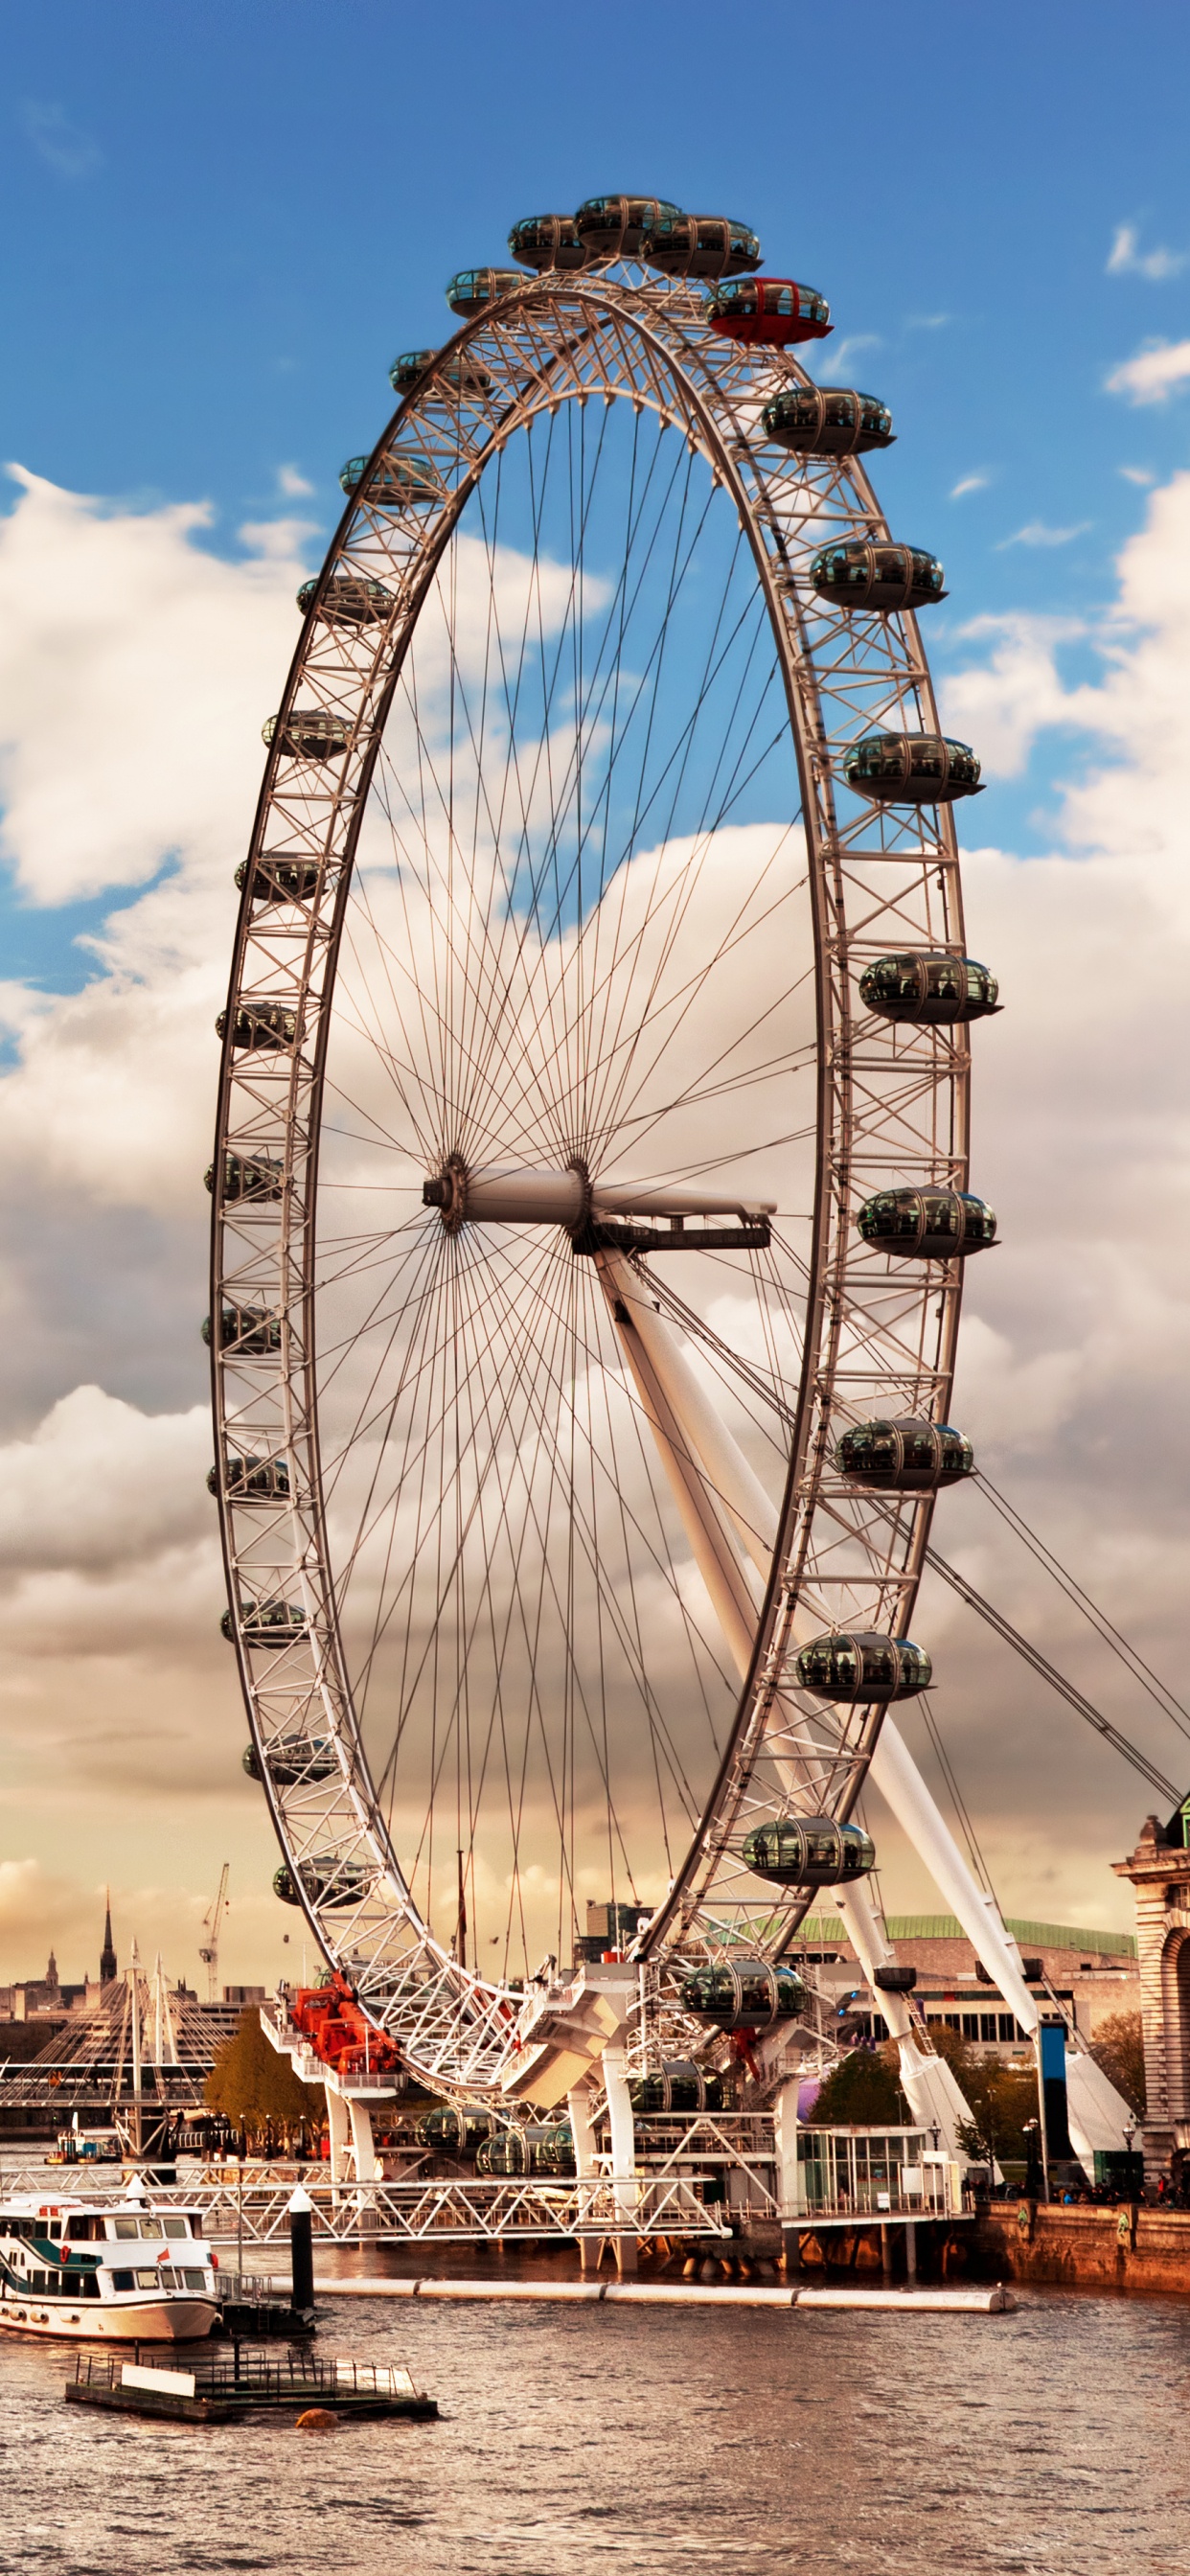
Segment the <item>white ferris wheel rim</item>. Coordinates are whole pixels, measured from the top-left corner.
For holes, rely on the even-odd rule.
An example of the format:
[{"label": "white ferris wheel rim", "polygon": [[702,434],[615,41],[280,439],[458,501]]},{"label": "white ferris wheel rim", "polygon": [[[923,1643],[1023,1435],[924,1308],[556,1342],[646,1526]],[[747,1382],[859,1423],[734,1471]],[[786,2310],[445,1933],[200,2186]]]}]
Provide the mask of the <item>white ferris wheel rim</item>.
[{"label": "white ferris wheel rim", "polygon": [[[419,1903],[362,1734],[331,1539],[320,1430],[318,1173],[352,869],[400,673],[467,504],[513,438],[600,393],[675,428],[735,513],[781,689],[800,785],[814,982],[814,1202],[808,1213],[801,1372],[789,1414],[784,1492],[770,1499],[774,1527],[740,1550],[759,1567],[730,1724],[662,1898],[636,1947],[661,1978],[671,1962],[722,1954],[751,1917],[755,1949],[778,1958],[810,1899],[804,1890],[760,1889],[739,1861],[742,1832],[761,1816],[852,1813],[880,1727],[881,1704],[829,1712],[790,1683],[795,1649],[820,1628],[906,1635],[928,1533],[931,1493],[845,1493],[833,1471],[834,1442],[845,1423],[880,1409],[946,1420],[963,1263],[894,1264],[856,1236],[855,1206],[882,1184],[966,1188],[969,1051],[965,1027],[892,1029],[857,1003],[860,967],[889,948],[964,951],[958,855],[949,807],[837,810],[843,748],[873,726],[939,731],[917,624],[908,614],[845,619],[812,598],[805,566],[824,529],[874,539],[889,533],[856,457],[798,457],[772,445],[759,418],[765,399],[806,377],[789,352],[734,347],[709,333],[700,296],[607,267],[532,278],[465,325],[385,429],[329,550],[280,710],[246,871],[225,1031],[215,1163],[211,1336],[220,1500],[230,1611],[257,1762],[295,1891],[323,1948],[412,2067],[434,2083],[480,2091],[495,2086],[515,2047],[519,1995],[461,1962]],[[570,1185],[606,1234],[676,1210],[675,1184],[610,1178],[571,1172],[561,1152],[531,1177],[553,1226]],[[318,612],[334,580],[374,581],[383,565],[389,608],[369,624],[338,626]],[[459,1158],[461,1195],[492,1224],[527,1185]],[[285,725],[313,710],[344,739],[334,762],[285,755]],[[652,1303],[648,1253],[611,1243],[598,1256],[620,1287],[635,1280],[646,1344]],[[379,491],[391,459],[416,476],[429,459],[438,491],[401,510]],[[295,899],[259,905],[253,877],[262,860],[306,872]],[[687,1463],[730,1521],[732,1460],[717,1468],[706,1445]],[[237,1048],[236,1034],[264,1007],[292,1015],[269,1050]],[[242,1460],[284,1461],[285,1490],[246,1496]],[[225,1313],[268,1319],[253,1331],[223,1341]],[[263,1645],[259,1611],[293,1623]],[[715,1212],[705,1181],[688,1194]],[[275,1174],[254,1197],[251,1173]]]}]

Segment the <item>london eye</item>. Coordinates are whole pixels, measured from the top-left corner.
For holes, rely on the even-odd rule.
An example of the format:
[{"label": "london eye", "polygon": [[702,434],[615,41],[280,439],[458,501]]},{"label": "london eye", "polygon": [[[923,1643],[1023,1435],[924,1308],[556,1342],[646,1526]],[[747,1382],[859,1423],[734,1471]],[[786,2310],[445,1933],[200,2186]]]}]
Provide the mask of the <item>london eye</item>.
[{"label": "london eye", "polygon": [[954,805],[979,789],[978,758],[941,731],[921,630],[945,577],[917,531],[887,525],[868,471],[895,433],[879,397],[825,381],[831,314],[816,289],[768,274],[746,225],[622,195],[514,226],[510,265],[451,280],[452,337],[394,362],[397,408],[372,448],[343,466],[346,507],[319,574],[301,590],[298,648],[275,716],[241,897],[223,1041],[215,1162],[210,1336],[228,1608],[260,1780],[283,1852],[277,1880],[400,2059],[436,2089],[483,2097],[513,2083],[541,1988],[583,1942],[587,1904],[607,1901],[608,1943],[639,1969],[641,2057],[797,2012],[788,1948],[817,1891],[829,1886],[926,2091],[930,2081],[867,1884],[873,1848],[855,1812],[874,1756],[911,1806],[920,1788],[889,1709],[930,1684],[930,1655],[910,1629],[935,1498],[974,1464],[950,1399],[964,1267],[996,1234],[967,1168],[971,1023],[997,1007],[995,976],[966,954]]}]

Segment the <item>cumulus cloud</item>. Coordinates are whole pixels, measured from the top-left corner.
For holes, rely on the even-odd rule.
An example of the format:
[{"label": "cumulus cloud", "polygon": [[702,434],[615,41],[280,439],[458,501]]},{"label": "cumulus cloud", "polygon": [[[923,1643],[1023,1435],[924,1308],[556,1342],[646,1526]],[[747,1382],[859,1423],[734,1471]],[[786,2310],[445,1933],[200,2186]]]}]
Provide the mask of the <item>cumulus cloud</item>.
[{"label": "cumulus cloud", "polygon": [[1147,252],[1141,252],[1139,227],[1133,224],[1122,224],[1117,228],[1106,265],[1106,274],[1133,273],[1154,281],[1161,281],[1179,274],[1190,262],[1190,252],[1174,252],[1163,246],[1157,246]]},{"label": "cumulus cloud", "polygon": [[[5,1599],[4,1725],[9,1876],[0,1865],[0,1929],[11,1923],[12,1969],[32,1974],[50,1937],[90,1940],[96,1889],[111,1868],[122,1923],[193,1969],[195,1928],[225,1856],[244,1891],[227,1973],[275,1974],[282,1963],[268,1824],[236,1765],[244,1728],[230,1657],[217,1636],[222,1581],[203,1473],[211,1455],[197,1329],[215,1038],[232,921],[231,870],[242,849],[260,765],[259,733],[293,646],[298,552],[215,558],[203,510],[124,512],[26,478],[0,536],[0,630],[9,860],[34,901],[109,886],[113,905],[83,994],[2,996],[15,1044],[0,1126],[0,1393],[0,1567]],[[1097,682],[1066,687],[1058,664],[1074,625],[1021,617],[974,623],[963,638],[972,659],[946,689],[946,716],[1001,774],[1019,768],[1039,727],[1066,729],[1079,748],[1052,853],[1034,861],[986,848],[968,858],[969,945],[1001,973],[1005,1015],[977,1033],[974,1184],[998,1206],[1003,1248],[971,1267],[955,1409],[988,1466],[1160,1669],[1184,1662],[1185,1452],[1172,1421],[1185,1378],[1190,1136],[1181,1036],[1190,934],[1181,742],[1190,668],[1190,474],[1152,493],[1144,528],[1124,549]],[[1148,1795],[938,1590],[925,1592],[917,1625],[938,1651],[938,1713],[1010,1910],[1088,1920],[1129,1918],[1106,1861],[1131,1841]],[[976,1492],[946,1500],[937,1542],[1138,1733],[1143,1719]],[[920,1893],[891,1836],[885,1895],[893,1906]],[[1149,1743],[1168,1768],[1179,1759],[1154,1720]]]},{"label": "cumulus cloud", "polygon": [[277,482],[280,495],[284,498],[303,498],[313,495],[315,487],[293,464],[282,464],[277,471]]},{"label": "cumulus cloud", "polygon": [[1127,395],[1137,406],[1165,402],[1190,376],[1190,338],[1177,343],[1151,342],[1138,355],[1116,367],[1106,379],[1108,391]]}]

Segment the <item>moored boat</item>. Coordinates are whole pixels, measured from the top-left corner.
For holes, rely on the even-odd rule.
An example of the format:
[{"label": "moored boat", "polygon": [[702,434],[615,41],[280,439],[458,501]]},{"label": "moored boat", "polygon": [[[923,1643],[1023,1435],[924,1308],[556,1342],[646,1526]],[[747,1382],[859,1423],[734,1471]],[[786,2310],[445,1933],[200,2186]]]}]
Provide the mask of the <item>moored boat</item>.
[{"label": "moored boat", "polygon": [[121,2201],[50,2199],[18,2194],[0,2201],[0,2331],[112,2342],[185,2342],[206,2338],[218,2321],[217,2259],[203,2237],[201,2211],[175,2206],[155,2210],[140,2187]]}]

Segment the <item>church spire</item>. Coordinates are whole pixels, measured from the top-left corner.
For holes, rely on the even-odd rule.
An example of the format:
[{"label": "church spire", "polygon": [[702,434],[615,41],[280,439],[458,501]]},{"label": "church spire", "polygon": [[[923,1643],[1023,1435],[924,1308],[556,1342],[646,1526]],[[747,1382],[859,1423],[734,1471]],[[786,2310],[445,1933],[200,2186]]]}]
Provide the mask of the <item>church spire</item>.
[{"label": "church spire", "polygon": [[104,1941],[100,1959],[100,1985],[107,1985],[115,1980],[117,1973],[117,1962],[112,1935],[110,1900],[110,1889],[107,1894]]}]

